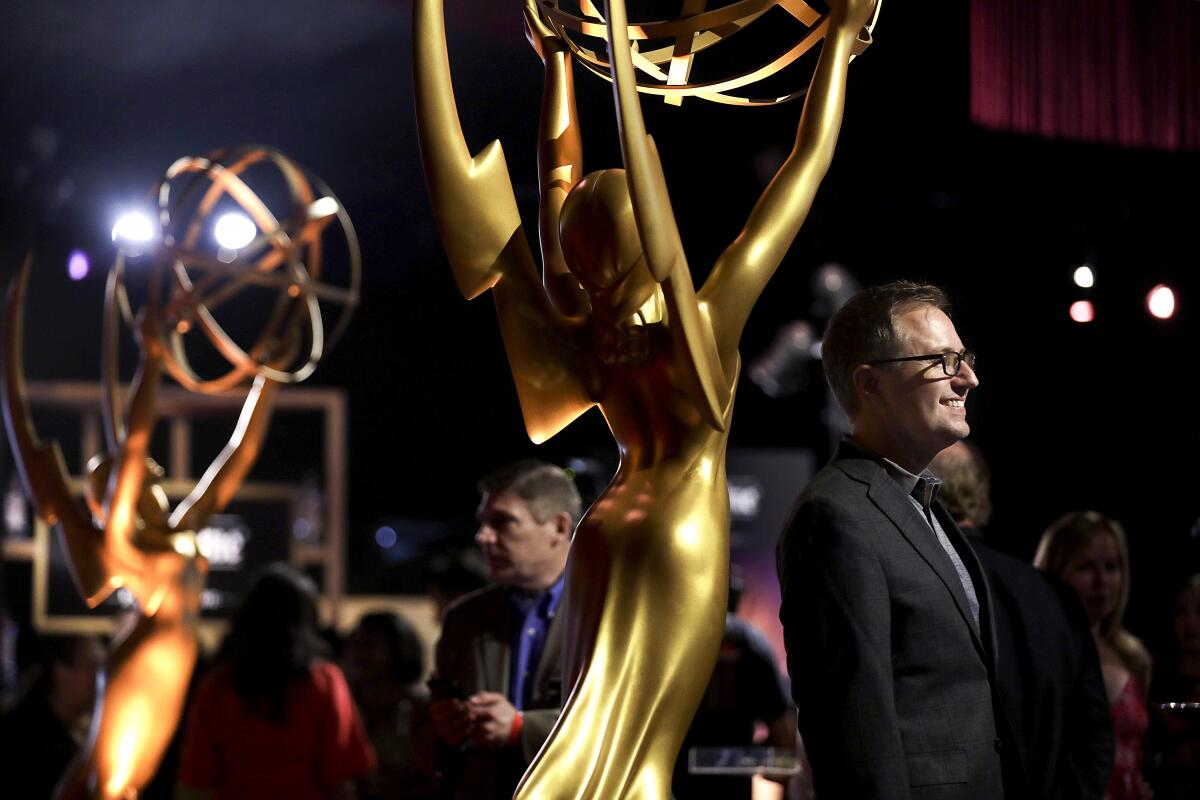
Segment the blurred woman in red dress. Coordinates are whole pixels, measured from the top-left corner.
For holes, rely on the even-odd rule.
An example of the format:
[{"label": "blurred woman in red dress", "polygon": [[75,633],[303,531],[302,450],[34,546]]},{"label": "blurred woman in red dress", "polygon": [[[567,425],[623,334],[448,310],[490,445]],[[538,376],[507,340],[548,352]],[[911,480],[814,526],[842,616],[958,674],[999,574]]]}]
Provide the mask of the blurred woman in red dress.
[{"label": "blurred woman in red dress", "polygon": [[1147,800],[1151,794],[1142,773],[1143,741],[1149,722],[1146,700],[1152,659],[1141,641],[1124,629],[1123,618],[1130,592],[1128,547],[1125,534],[1119,523],[1093,511],[1069,512],[1051,525],[1042,537],[1035,558],[1035,566],[1064,581],[1076,591],[1086,611],[1097,648],[1112,713],[1116,747],[1113,771],[1105,793],[1106,800]]},{"label": "blurred woman in red dress", "polygon": [[215,666],[202,680],[188,712],[177,797],[227,799],[278,797],[294,800],[329,800],[350,797],[354,780],[374,769],[376,762],[341,669],[320,657],[325,648],[317,629],[316,589],[310,580],[283,564],[269,566],[250,588]]}]

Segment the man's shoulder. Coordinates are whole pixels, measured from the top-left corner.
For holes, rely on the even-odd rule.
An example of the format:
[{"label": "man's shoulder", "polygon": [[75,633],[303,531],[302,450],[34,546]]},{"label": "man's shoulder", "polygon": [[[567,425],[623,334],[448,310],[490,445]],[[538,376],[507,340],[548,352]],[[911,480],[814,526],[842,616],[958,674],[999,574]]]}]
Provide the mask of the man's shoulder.
[{"label": "man's shoulder", "polygon": [[992,575],[994,579],[1030,603],[1045,603],[1052,607],[1057,607],[1060,601],[1059,594],[1051,578],[1031,565],[993,547],[986,542],[975,539],[969,539],[975,552],[984,568]]},{"label": "man's shoulder", "polygon": [[867,496],[873,477],[872,470],[879,468],[871,462],[865,463],[837,458],[818,472],[797,498],[793,506],[792,521],[817,518],[833,518],[860,513],[867,508],[874,508]]},{"label": "man's shoulder", "polygon": [[862,495],[870,486],[873,471],[879,468],[877,464],[868,460],[839,457],[834,459],[818,472],[800,496],[801,500],[810,499],[828,501],[837,499],[845,495]]},{"label": "man's shoulder", "polygon": [[485,619],[494,611],[498,604],[506,603],[504,592],[505,586],[498,584],[491,584],[460,597],[451,602],[446,608],[443,620],[443,629],[460,626],[478,627],[480,620]]}]

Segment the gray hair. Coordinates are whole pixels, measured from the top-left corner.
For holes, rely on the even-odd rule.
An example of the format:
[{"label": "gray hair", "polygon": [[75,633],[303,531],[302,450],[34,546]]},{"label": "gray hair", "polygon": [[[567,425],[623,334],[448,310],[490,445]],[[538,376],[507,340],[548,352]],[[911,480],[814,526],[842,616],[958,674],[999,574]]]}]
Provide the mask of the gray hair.
[{"label": "gray hair", "polygon": [[578,490],[569,474],[561,468],[545,462],[530,459],[517,462],[501,468],[489,474],[479,481],[477,487],[481,494],[513,493],[525,501],[537,522],[544,523],[556,514],[564,512],[570,515],[572,527],[578,522],[582,513],[582,501]]}]

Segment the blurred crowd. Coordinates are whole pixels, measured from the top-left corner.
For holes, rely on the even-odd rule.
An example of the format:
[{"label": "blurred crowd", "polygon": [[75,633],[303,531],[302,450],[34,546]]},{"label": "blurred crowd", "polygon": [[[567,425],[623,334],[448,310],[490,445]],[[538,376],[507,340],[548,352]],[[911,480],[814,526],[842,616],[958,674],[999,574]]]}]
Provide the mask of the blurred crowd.
[{"label": "blurred crowd", "polygon": [[[145,798],[508,798],[549,732],[565,699],[561,682],[562,633],[555,624],[571,532],[583,508],[579,494],[563,470],[536,462],[520,462],[480,482],[478,550],[444,557],[429,565],[428,599],[442,627],[433,664],[415,623],[391,608],[367,609],[347,631],[319,627],[316,587],[306,576],[283,564],[271,565],[254,578],[218,650],[197,670],[184,723]],[[1123,623],[1131,592],[1128,538],[1119,522],[1094,511],[1067,512],[1044,532],[1032,567],[1000,553],[1003,538],[990,529],[989,468],[975,446],[964,442],[943,452],[931,467],[944,480],[941,499],[979,553],[1006,621],[996,629],[1002,676],[1012,697],[1024,698],[1009,709],[1031,776],[1061,747],[1070,749],[1073,733],[1050,742],[1045,732],[1052,727],[1111,730],[1112,752],[1097,754],[1105,798],[1200,798],[1200,573],[1180,583],[1163,615],[1171,619],[1172,646],[1153,655]],[[677,763],[672,791],[676,798],[808,798],[813,796],[786,677],[762,634],[736,615],[743,579],[736,567],[731,577],[729,614],[717,664]],[[0,719],[0,769],[7,797],[48,798],[87,735],[105,655],[101,636],[43,635],[22,644],[29,662]],[[1076,690],[1052,685],[1057,674],[1086,682],[1087,655],[1100,667],[1094,687],[1110,712],[1100,721],[1065,697]],[[788,753],[784,769],[761,768],[766,778],[720,771],[722,753]],[[695,769],[709,753],[718,769]],[[1038,796],[1058,796],[1050,786],[1037,788]]]}]

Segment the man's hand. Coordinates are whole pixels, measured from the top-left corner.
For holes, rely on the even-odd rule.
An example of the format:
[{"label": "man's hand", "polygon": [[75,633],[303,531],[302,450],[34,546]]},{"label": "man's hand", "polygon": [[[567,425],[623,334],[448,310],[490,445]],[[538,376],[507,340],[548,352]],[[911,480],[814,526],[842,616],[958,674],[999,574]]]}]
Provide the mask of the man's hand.
[{"label": "man's hand", "polygon": [[508,746],[514,718],[518,712],[504,695],[492,692],[479,692],[469,698],[467,702],[473,721],[469,737],[472,743],[478,746],[492,748],[500,748]]},{"label": "man's hand", "polygon": [[473,723],[471,711],[466,701],[454,699],[442,699],[431,702],[429,709],[430,716],[435,732],[440,739],[454,747],[458,747],[467,739],[471,732]]}]

